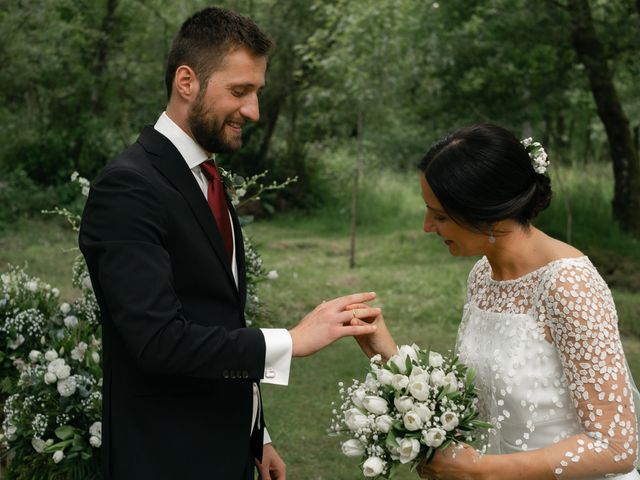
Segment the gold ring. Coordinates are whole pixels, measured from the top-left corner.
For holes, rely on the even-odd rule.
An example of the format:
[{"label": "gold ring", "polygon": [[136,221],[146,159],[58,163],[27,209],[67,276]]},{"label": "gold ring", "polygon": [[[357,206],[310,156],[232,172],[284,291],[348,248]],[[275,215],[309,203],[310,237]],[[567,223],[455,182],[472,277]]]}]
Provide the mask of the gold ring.
[{"label": "gold ring", "polygon": [[356,318],[357,316],[357,309],[353,309],[355,310],[352,310],[353,318]]}]

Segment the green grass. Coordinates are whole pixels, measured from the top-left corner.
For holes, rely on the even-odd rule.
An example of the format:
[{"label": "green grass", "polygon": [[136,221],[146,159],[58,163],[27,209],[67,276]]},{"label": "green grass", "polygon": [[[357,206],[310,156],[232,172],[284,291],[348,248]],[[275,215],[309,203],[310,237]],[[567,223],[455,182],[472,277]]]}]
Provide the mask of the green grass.
[{"label": "green grass", "polygon": [[[251,224],[246,229],[263,257],[266,268],[278,270],[280,278],[260,284],[261,299],[270,308],[270,326],[290,327],[322,300],[357,291],[376,291],[390,327],[399,343],[415,343],[442,351],[453,348],[464,296],[467,273],[476,259],[451,257],[437,237],[422,233],[423,208],[416,174],[384,174],[362,180],[361,211],[357,245],[356,269],[348,268],[349,240],[349,215],[347,190],[325,209],[312,215],[290,214]],[[361,377],[367,363],[353,339],[344,339],[312,357],[293,360],[289,387],[264,386],[266,417],[274,442],[288,465],[290,478],[310,480],[359,478],[357,461],[343,457],[339,450],[339,440],[326,434],[331,420],[331,402],[337,399],[337,382]],[[640,378],[640,296],[635,285],[640,266],[637,242],[611,226],[606,183],[610,180],[605,171],[566,173],[574,220],[573,236],[576,246],[597,259],[596,264],[615,287],[613,291],[618,308],[625,349],[632,371]],[[46,221],[22,221],[0,236],[0,264],[28,265],[29,271],[62,290],[63,299],[74,295],[71,285],[71,262],[77,251],[67,252],[76,245],[76,235],[61,223],[50,219]],[[551,209],[540,219],[539,226],[555,236],[563,239],[565,222],[563,195],[568,192],[560,190]],[[401,480],[417,478],[414,473],[404,471],[393,478]]]}]

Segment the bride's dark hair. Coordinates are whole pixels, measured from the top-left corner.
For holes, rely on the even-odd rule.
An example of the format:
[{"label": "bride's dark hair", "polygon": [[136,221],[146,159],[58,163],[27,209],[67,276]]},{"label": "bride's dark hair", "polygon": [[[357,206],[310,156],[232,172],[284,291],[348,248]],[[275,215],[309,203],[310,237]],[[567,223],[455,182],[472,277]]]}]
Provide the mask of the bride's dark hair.
[{"label": "bride's dark hair", "polygon": [[508,130],[493,124],[475,124],[457,130],[433,144],[419,165],[431,189],[448,215],[457,222],[484,233],[491,233],[491,226],[500,220],[513,219],[526,228],[535,217],[549,205],[552,194],[549,176],[535,172],[529,155],[518,139]]}]

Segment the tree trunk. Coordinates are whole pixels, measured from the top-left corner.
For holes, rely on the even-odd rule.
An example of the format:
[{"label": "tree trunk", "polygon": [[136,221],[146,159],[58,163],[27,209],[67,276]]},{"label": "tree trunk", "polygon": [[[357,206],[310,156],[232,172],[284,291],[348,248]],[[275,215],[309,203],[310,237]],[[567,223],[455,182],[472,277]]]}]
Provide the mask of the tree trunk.
[{"label": "tree trunk", "polygon": [[629,122],[621,106],[608,64],[603,45],[596,33],[588,0],[569,0],[568,9],[572,19],[571,41],[579,60],[585,67],[599,116],[606,130],[613,167],[615,183],[613,205],[613,215],[623,229],[636,235],[640,235],[640,163],[637,152],[634,147]]},{"label": "tree trunk", "polygon": [[355,268],[356,244],[357,220],[357,198],[359,179],[363,153],[362,149],[363,131],[364,127],[362,105],[360,104],[358,108],[357,135],[357,149],[353,180],[351,206],[351,236],[350,253],[349,268]]},{"label": "tree trunk", "polygon": [[104,75],[107,70],[111,35],[113,31],[115,11],[118,5],[118,0],[107,0],[106,10],[96,48],[96,61],[94,69],[95,87],[92,96],[93,114],[100,114],[104,109],[104,102],[105,98],[104,91],[106,87],[106,83],[104,79]]}]

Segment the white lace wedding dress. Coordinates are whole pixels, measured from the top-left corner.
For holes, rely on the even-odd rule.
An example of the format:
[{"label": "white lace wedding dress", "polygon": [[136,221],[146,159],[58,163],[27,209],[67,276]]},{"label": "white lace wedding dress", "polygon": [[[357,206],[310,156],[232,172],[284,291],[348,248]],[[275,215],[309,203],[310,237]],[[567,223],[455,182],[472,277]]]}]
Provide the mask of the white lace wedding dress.
[{"label": "white lace wedding dress", "polygon": [[470,272],[463,318],[458,332],[457,351],[462,361],[475,369],[481,415],[496,426],[487,439],[487,454],[501,454],[545,448],[545,457],[550,469],[558,479],[640,479],[635,467],[637,450],[637,424],[633,400],[635,388],[629,375],[618,331],[616,311],[609,289],[587,257],[556,260],[516,280],[494,281],[490,265],[486,258],[481,259]]}]

